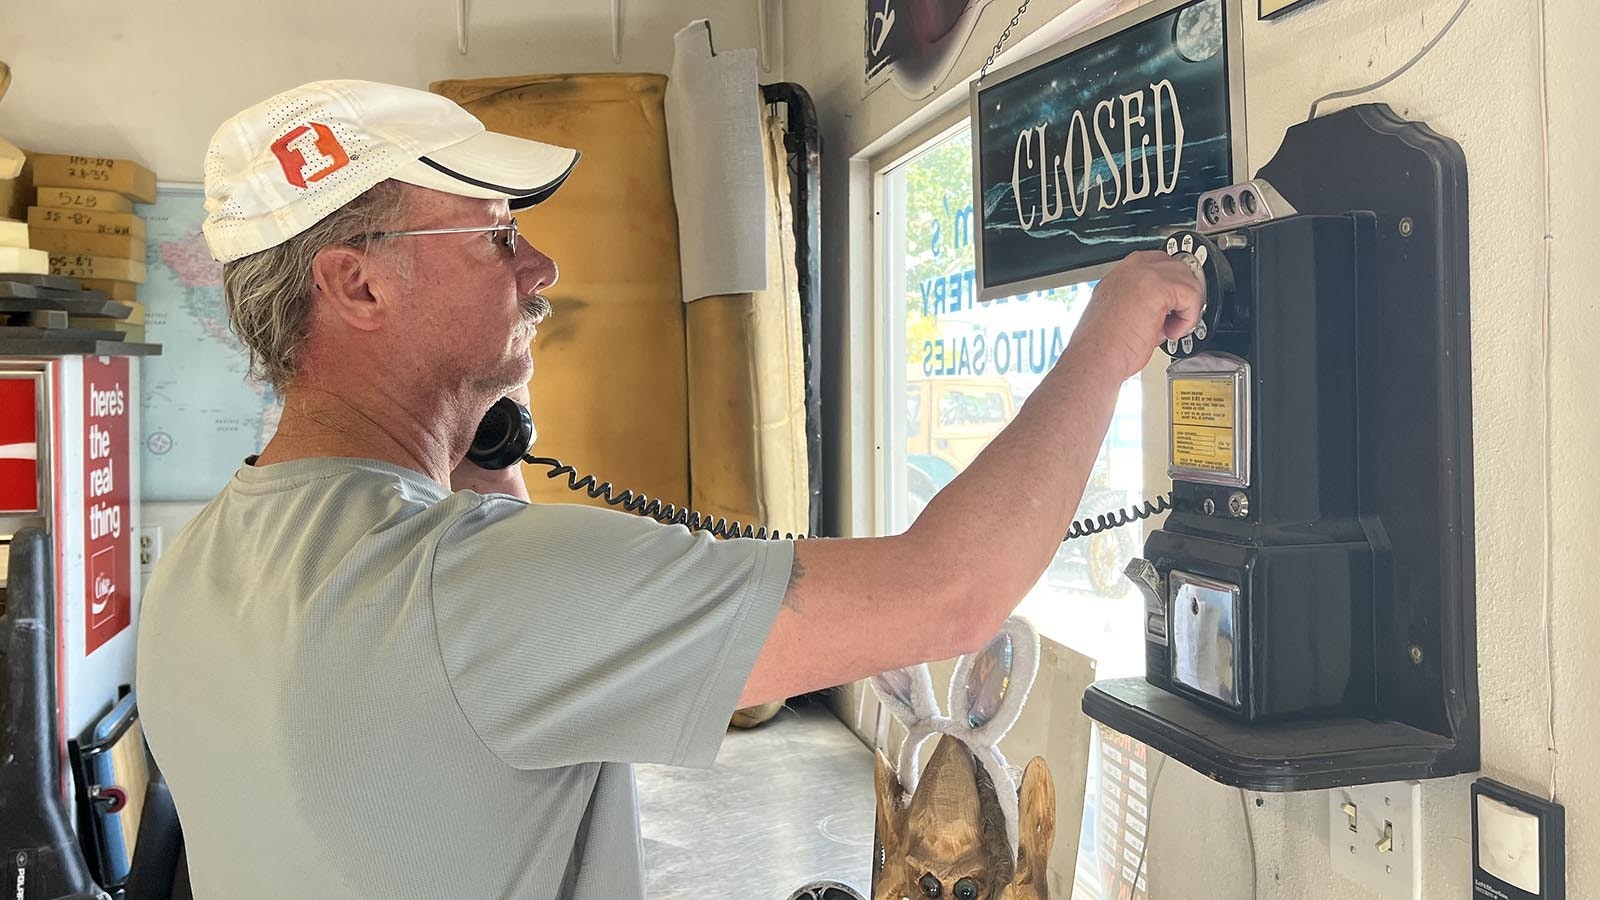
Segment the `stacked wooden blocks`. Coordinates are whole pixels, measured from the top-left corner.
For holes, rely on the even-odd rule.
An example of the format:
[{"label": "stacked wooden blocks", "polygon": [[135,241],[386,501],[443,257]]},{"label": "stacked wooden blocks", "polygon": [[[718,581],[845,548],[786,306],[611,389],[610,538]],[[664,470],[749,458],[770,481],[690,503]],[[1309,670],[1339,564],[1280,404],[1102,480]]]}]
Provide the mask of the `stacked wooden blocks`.
[{"label": "stacked wooden blocks", "polygon": [[115,321],[72,321],[74,327],[108,328],[125,333],[130,341],[144,340],[145,309],[138,299],[138,286],[146,281],[146,223],[133,212],[133,202],[155,202],[155,175],[151,170],[129,160],[38,153],[30,157],[35,203],[27,211],[33,249],[47,251],[49,273],[76,279],[86,290],[98,291],[131,306],[129,317]]},{"label": "stacked wooden blocks", "polygon": [[146,278],[145,222],[133,213],[133,201],[154,201],[155,181],[152,171],[126,160],[43,154],[23,154],[19,149],[14,160],[0,167],[0,353],[119,352],[160,352],[154,345],[145,345],[145,309],[138,301],[137,288]]}]

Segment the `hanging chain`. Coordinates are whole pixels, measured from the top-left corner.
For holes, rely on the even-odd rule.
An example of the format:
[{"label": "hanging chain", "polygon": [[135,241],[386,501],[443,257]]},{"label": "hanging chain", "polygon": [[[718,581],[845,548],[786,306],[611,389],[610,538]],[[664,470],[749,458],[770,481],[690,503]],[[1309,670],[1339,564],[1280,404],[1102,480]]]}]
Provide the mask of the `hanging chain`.
[{"label": "hanging chain", "polygon": [[978,78],[980,82],[985,78],[989,69],[993,64],[1000,51],[1009,38],[1013,30],[1019,23],[1021,18],[1028,8],[1030,0],[1023,0],[1017,11],[1003,31],[1000,37],[980,71]]}]

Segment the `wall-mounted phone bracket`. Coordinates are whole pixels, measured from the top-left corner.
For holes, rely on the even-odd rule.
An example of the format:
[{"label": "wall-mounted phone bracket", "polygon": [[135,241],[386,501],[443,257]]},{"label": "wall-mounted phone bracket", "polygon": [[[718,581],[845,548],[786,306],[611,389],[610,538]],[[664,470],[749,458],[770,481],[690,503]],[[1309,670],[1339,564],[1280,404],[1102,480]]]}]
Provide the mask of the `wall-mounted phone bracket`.
[{"label": "wall-mounted phone bracket", "polygon": [[[1207,223],[1203,198],[1195,227],[1228,256],[1238,286],[1203,352],[1227,351],[1252,361],[1256,394],[1252,483],[1243,490],[1175,479],[1173,512],[1149,540],[1135,580],[1147,597],[1147,677],[1097,682],[1082,698],[1085,714],[1220,782],[1253,790],[1292,791],[1440,777],[1473,771],[1479,763],[1470,362],[1467,167],[1459,145],[1379,104],[1366,104],[1293,126],[1251,190],[1292,210],[1246,222],[1234,191],[1235,221]],[[1290,317],[1275,305],[1323,288],[1330,277],[1348,313],[1321,304]],[[1238,586],[1239,594],[1196,592],[1195,583]],[[1183,605],[1174,606],[1172,580],[1186,572]],[[1314,350],[1285,354],[1279,343],[1291,337]],[[1168,639],[1185,627],[1196,629],[1200,642]],[[1282,385],[1295,380],[1324,386],[1320,394]],[[1249,504],[1227,513],[1228,490]],[[1315,509],[1315,520],[1281,512]],[[1297,439],[1309,453],[1284,452]]]}]

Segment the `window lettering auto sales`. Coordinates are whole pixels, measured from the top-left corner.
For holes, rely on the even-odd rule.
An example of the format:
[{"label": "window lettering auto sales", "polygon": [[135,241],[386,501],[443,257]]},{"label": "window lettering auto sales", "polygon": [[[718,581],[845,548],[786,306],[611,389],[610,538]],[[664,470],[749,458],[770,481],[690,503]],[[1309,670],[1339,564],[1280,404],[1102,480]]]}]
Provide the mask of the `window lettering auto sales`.
[{"label": "window lettering auto sales", "polygon": [[[1046,322],[1028,327],[986,327],[974,334],[940,336],[923,341],[921,366],[924,377],[1023,373],[1044,374],[1062,355],[1071,330],[1059,322]],[[921,316],[937,320],[949,313],[988,311],[1012,304],[1027,304],[1033,301],[1059,301],[1057,306],[1039,308],[1042,316],[1059,316],[1074,296],[1071,287],[1036,291],[978,304],[974,290],[975,269],[969,267],[958,272],[926,278],[920,282]]]}]

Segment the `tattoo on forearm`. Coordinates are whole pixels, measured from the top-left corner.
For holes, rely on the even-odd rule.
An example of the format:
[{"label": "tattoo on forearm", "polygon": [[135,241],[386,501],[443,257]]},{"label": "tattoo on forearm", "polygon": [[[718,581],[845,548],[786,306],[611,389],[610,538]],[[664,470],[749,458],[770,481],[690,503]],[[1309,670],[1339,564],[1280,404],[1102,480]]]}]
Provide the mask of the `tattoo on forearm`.
[{"label": "tattoo on forearm", "polygon": [[782,602],[783,606],[797,613],[802,611],[801,603],[796,592],[796,588],[805,575],[805,567],[797,557],[793,562],[787,589]]}]

